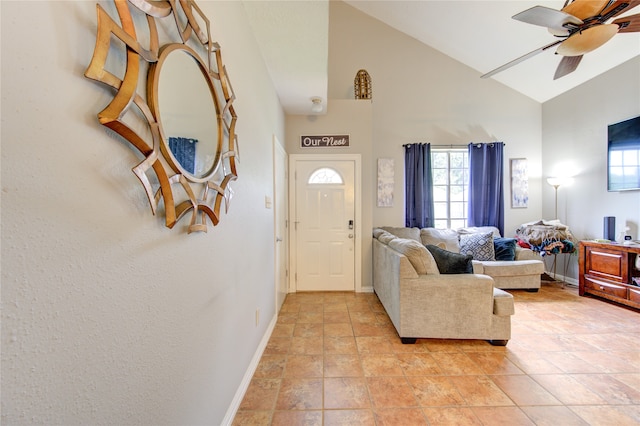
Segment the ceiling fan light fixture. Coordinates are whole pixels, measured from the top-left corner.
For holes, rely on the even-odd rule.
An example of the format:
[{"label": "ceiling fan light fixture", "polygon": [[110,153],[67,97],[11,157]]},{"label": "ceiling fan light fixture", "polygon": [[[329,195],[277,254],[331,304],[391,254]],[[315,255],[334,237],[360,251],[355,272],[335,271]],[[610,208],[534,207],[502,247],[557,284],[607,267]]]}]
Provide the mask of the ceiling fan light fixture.
[{"label": "ceiling fan light fixture", "polygon": [[565,56],[579,56],[592,51],[601,46],[611,39],[618,31],[619,27],[615,24],[601,24],[576,32],[558,46],[556,53]]},{"label": "ceiling fan light fixture", "polygon": [[566,6],[562,8],[562,11],[583,20],[587,18],[592,17],[597,15],[606,7],[609,2],[606,0],[575,0]]}]

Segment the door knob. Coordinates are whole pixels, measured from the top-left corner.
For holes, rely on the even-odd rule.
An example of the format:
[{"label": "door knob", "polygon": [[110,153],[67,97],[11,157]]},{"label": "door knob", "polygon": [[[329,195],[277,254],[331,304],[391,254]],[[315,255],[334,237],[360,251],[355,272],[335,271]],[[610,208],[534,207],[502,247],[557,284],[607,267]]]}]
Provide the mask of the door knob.
[{"label": "door knob", "polygon": [[348,238],[352,239],[353,237],[354,239],[354,234],[348,234]]}]

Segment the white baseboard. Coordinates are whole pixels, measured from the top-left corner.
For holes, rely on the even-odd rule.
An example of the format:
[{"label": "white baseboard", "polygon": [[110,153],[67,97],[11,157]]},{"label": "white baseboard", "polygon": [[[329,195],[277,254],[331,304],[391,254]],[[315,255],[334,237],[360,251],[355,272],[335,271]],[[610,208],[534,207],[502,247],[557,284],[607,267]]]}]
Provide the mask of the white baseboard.
[{"label": "white baseboard", "polygon": [[277,313],[271,321],[261,341],[256,350],[241,382],[221,424],[225,426],[230,426],[234,419],[238,409],[250,384],[252,378],[255,372],[275,326],[277,321]]}]

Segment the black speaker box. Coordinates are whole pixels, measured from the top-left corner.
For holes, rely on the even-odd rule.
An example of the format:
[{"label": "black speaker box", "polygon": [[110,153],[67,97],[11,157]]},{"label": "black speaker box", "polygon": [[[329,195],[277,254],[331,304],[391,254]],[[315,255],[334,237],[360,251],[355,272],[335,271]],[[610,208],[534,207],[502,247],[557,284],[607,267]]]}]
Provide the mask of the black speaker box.
[{"label": "black speaker box", "polygon": [[603,234],[603,238],[612,241],[616,240],[615,239],[615,217],[609,216],[605,216],[604,219]]}]

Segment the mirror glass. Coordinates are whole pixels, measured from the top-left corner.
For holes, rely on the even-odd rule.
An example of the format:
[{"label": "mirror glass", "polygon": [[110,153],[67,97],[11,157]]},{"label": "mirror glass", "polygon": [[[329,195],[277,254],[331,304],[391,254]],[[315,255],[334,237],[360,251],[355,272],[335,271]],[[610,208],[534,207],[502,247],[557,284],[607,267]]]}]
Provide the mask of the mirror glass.
[{"label": "mirror glass", "polygon": [[188,50],[179,48],[169,52],[161,66],[158,82],[158,114],[164,142],[168,146],[172,156],[182,172],[197,178],[206,178],[215,172],[219,159],[220,130],[215,100],[215,94],[210,87],[206,72],[199,62]]}]

